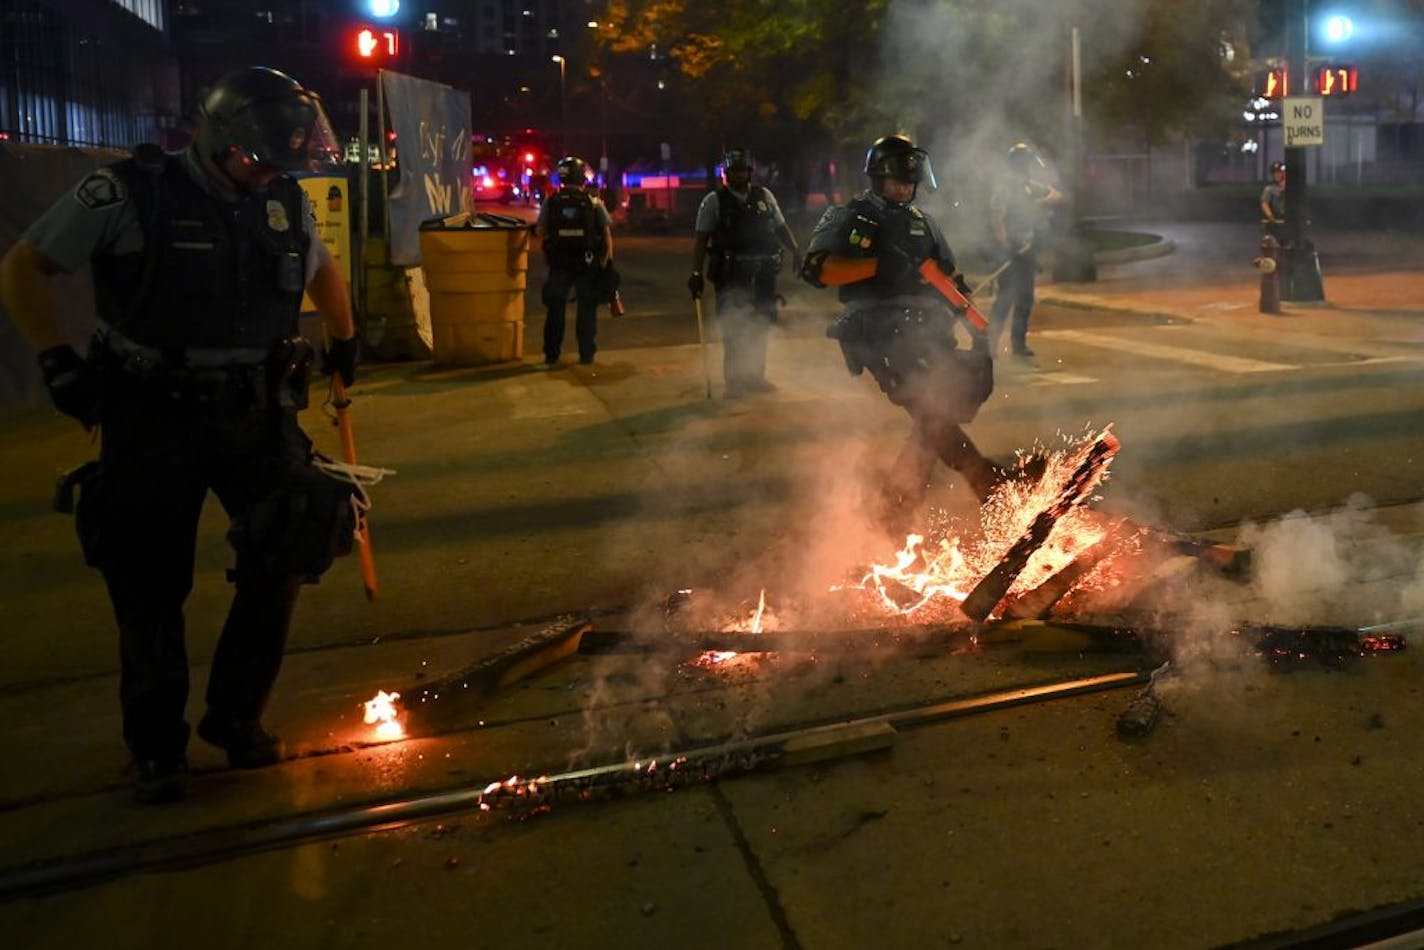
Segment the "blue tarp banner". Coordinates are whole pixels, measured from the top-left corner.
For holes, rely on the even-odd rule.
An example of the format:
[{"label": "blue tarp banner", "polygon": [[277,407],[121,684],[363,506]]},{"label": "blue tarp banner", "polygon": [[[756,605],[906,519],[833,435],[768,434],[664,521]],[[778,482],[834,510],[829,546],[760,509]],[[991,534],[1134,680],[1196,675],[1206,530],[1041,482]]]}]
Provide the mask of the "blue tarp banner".
[{"label": "blue tarp banner", "polygon": [[394,133],[399,182],[393,184],[389,195],[391,263],[401,266],[415,266],[421,263],[419,228],[422,221],[472,210],[472,188],[470,158],[471,107],[469,94],[441,84],[384,69],[381,73],[386,110]]}]

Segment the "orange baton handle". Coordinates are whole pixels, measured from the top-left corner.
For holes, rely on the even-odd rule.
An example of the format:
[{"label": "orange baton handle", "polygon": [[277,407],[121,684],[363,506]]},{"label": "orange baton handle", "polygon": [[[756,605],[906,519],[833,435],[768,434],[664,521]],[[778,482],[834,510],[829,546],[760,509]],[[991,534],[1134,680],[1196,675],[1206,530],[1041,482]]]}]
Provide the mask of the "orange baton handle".
[{"label": "orange baton handle", "polygon": [[[365,592],[368,600],[375,601],[379,588],[366,512],[357,510],[356,544]],[[357,459],[354,435],[349,413],[350,401],[346,394],[345,387],[339,375],[332,375],[332,394],[344,460],[349,464],[356,464]]]}]

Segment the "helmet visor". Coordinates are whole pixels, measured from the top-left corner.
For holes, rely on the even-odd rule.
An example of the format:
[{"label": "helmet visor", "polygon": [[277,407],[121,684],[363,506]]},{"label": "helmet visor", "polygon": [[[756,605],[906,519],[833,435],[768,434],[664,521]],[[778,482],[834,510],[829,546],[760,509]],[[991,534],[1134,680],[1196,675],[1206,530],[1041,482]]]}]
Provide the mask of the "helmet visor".
[{"label": "helmet visor", "polygon": [[927,190],[933,192],[938,186],[929,154],[923,149],[917,147],[889,157],[887,162],[891,177],[924,186]]},{"label": "helmet visor", "polygon": [[287,172],[315,170],[339,161],[339,146],[333,129],[318,96],[307,93],[302,95],[254,101],[233,115],[224,129],[228,143],[254,163],[266,165]]}]

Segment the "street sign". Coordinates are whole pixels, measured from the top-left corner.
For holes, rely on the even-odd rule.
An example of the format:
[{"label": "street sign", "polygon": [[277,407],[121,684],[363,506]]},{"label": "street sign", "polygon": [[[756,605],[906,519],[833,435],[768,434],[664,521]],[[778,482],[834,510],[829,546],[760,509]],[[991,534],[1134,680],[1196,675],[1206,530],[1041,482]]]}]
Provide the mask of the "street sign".
[{"label": "street sign", "polygon": [[1283,100],[1282,119],[1286,148],[1323,145],[1324,111],[1322,98],[1291,97]]}]

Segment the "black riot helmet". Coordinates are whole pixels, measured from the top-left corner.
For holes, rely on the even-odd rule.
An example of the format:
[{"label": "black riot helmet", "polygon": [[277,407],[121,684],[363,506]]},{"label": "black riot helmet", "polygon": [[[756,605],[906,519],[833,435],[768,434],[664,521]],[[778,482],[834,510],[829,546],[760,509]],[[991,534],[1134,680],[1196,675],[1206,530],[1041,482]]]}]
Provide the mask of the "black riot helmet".
[{"label": "black riot helmet", "polygon": [[871,145],[866,155],[864,172],[872,181],[878,193],[881,189],[881,182],[886,178],[893,178],[918,185],[924,184],[932,191],[938,188],[928,153],[923,149],[916,146],[908,136],[899,133],[880,137]]},{"label": "black riot helmet", "polygon": [[583,160],[574,156],[566,156],[556,163],[554,173],[561,187],[582,189],[586,186],[588,178],[588,164]]},{"label": "black riot helmet", "polygon": [[1037,168],[1042,168],[1046,165],[1036,150],[1025,142],[1019,142],[1011,146],[1007,154],[1007,162],[1010,168],[1016,172],[1027,175]]},{"label": "black riot helmet", "polygon": [[267,67],[245,67],[222,76],[206,95],[199,109],[196,141],[203,154],[220,163],[228,156],[235,153],[250,162],[278,168],[284,172],[310,170],[336,159],[337,141],[319,96],[284,73]]},{"label": "black riot helmet", "polygon": [[753,157],[749,149],[739,147],[727,149],[722,162],[723,176],[728,185],[732,185],[736,178],[736,183],[744,186],[749,182],[754,169]]}]

